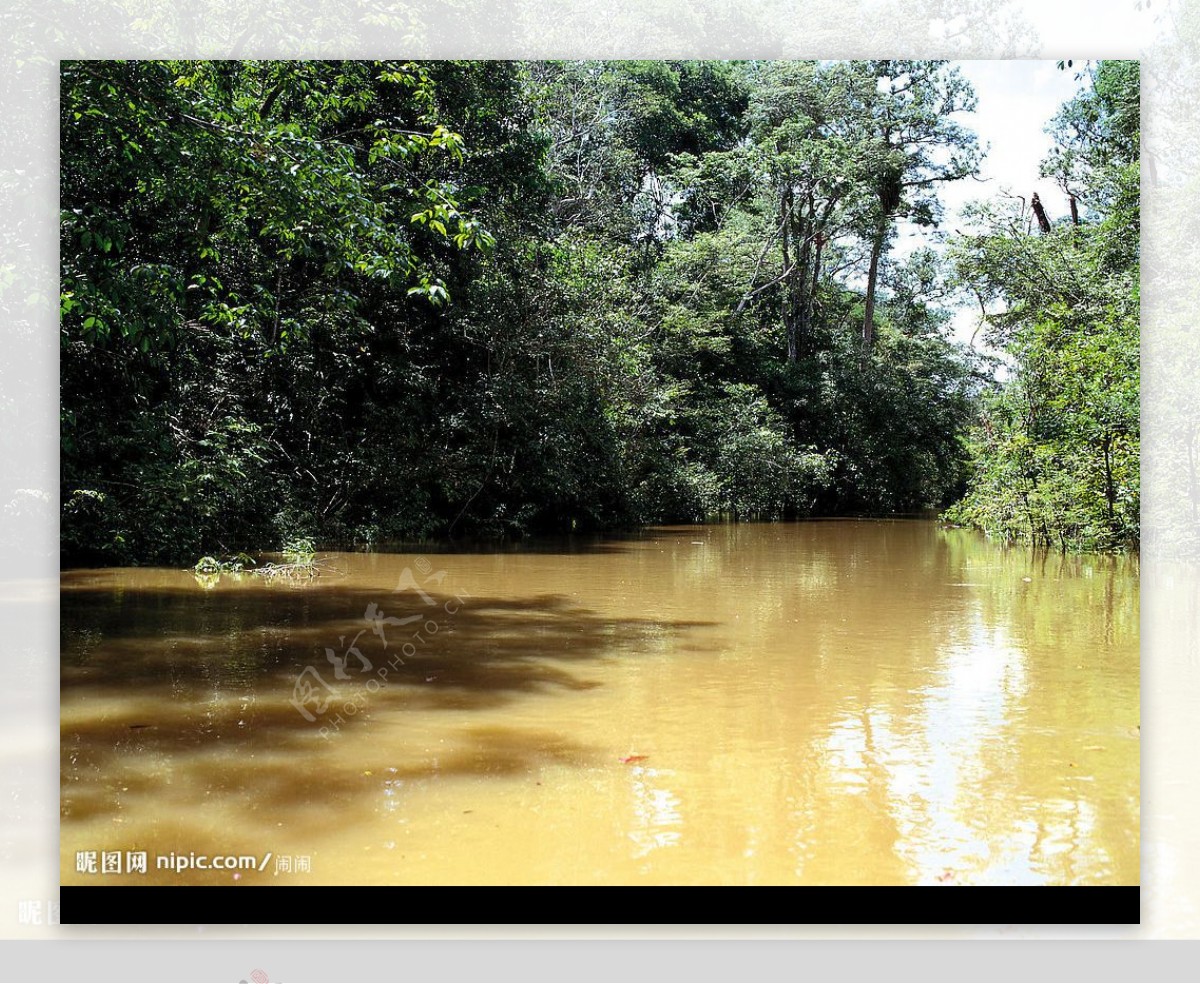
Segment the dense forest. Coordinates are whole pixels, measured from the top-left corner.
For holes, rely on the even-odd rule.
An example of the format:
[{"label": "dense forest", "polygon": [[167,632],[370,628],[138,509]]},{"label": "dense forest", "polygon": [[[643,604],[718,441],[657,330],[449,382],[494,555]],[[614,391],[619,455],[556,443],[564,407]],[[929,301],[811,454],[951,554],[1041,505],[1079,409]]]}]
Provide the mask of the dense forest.
[{"label": "dense forest", "polygon": [[[1132,549],[1139,539],[1139,77],[1136,62],[1094,62],[1082,73],[1080,93],[1047,123],[1056,146],[1042,168],[1063,190],[1057,218],[1034,197],[980,203],[959,230],[945,223],[939,190],[978,173],[982,153],[968,120],[976,95],[947,62],[88,62],[61,66],[62,551],[65,563],[172,563],[299,542],[351,544],[627,528],[652,522],[945,510],[946,519],[1004,539],[1063,549]],[[982,313],[977,347],[953,341],[950,312],[967,297]],[[901,230],[923,230],[928,248],[899,249]]]}]

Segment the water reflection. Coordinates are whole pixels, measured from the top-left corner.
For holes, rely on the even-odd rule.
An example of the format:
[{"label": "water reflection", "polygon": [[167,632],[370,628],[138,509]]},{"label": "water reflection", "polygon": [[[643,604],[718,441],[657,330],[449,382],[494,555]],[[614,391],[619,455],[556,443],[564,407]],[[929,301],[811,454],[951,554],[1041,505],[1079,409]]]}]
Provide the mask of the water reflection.
[{"label": "water reflection", "polygon": [[[62,839],[64,881],[86,881],[73,867],[75,850],[273,851],[314,857],[312,873],[267,873],[261,880],[321,883],[1135,883],[1138,876],[1138,602],[1136,563],[1102,558],[1065,558],[997,548],[970,534],[912,521],[681,527],[516,553],[458,553],[435,557],[447,576],[429,595],[435,605],[463,590],[470,600],[325,737],[288,703],[295,677],[341,637],[354,638],[370,603],[404,616],[392,590],[413,554],[342,554],[330,559],[343,574],[295,587],[246,578],[199,586],[185,573],[157,570],[67,572],[63,574]],[[187,872],[168,879],[219,882],[215,872]],[[340,701],[358,684],[328,676]]]},{"label": "water reflection", "polygon": [[660,770],[634,766],[630,771],[630,782],[632,805],[632,818],[629,825],[629,837],[635,845],[633,858],[641,858],[657,849],[676,845],[680,842],[683,819],[680,811],[681,800],[665,786],[670,775]]}]

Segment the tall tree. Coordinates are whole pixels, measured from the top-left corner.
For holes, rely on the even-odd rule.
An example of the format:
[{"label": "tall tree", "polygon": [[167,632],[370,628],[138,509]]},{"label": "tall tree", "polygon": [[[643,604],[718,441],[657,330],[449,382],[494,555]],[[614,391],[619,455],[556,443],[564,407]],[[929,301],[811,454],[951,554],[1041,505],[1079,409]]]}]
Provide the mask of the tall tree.
[{"label": "tall tree", "polygon": [[936,185],[961,179],[977,173],[980,157],[976,135],[954,118],[955,114],[973,110],[977,102],[972,88],[957,68],[940,61],[886,60],[867,63],[866,68],[877,81],[875,91],[867,94],[860,109],[864,117],[861,124],[870,131],[866,164],[874,199],[866,217],[866,232],[870,248],[862,336],[864,348],[868,354],[874,346],[876,293],[880,266],[897,218],[906,218],[920,225],[935,224],[939,213]]},{"label": "tall tree", "polygon": [[[863,148],[860,135],[852,128],[847,111],[862,80],[847,63],[824,67],[814,62],[771,63],[749,65],[748,80],[752,93],[748,114],[750,127],[747,142],[729,151],[707,154],[692,172],[691,213],[718,212],[717,204],[762,199],[759,212],[766,220],[762,251],[744,295],[743,304],[769,291],[779,295],[788,362],[796,362],[811,326],[824,248],[847,230],[850,203],[861,191],[859,177]],[[766,262],[773,253],[777,261]]]}]

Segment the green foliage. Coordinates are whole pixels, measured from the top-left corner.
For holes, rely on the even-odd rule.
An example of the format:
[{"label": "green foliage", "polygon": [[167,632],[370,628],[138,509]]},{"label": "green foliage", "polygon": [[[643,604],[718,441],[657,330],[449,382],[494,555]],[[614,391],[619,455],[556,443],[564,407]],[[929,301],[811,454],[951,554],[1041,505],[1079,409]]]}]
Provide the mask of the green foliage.
[{"label": "green foliage", "polygon": [[[970,458],[980,490],[981,435],[963,436],[978,411],[984,364],[947,340],[946,269],[932,252],[893,262],[886,249],[892,220],[936,221],[935,184],[971,172],[974,138],[951,117],[970,104],[969,88],[939,62],[167,62],[65,62],[62,69],[62,546],[71,562],[201,561],[197,577],[231,573],[241,551],[282,544],[286,562],[253,568],[261,576],[315,576],[314,545],[600,529],[719,516],[766,519],[838,512],[895,512],[945,505],[962,492]],[[1103,207],[1127,200],[1128,162],[1078,146],[1062,173],[1102,175],[1109,191],[1087,202],[1089,230],[1063,230],[1061,244],[988,235],[960,248],[957,269],[990,298],[1010,300],[993,331],[1028,367],[1022,379],[1073,376],[1079,385],[1039,404],[1036,440],[1022,421],[1012,431],[1050,449],[1061,426],[1108,448],[1102,485],[1095,458],[1040,451],[1038,502],[1074,487],[1118,492],[1112,511],[1125,524],[1137,509],[1125,491],[1136,446],[1136,379],[1123,374],[1137,335],[1120,258],[1136,248],[1136,234]],[[1073,286],[1053,305],[1009,280],[1046,274]],[[1120,83],[1102,63],[1096,89],[1123,106]],[[872,304],[873,345],[862,347],[863,320]]]},{"label": "green foliage", "polygon": [[294,536],[287,539],[283,546],[282,552],[288,563],[297,564],[311,563],[315,558],[315,548],[313,539],[309,537]]},{"label": "green foliage", "polygon": [[984,302],[1002,303],[1003,311],[990,319],[989,337],[1012,360],[1009,378],[989,392],[967,441],[973,464],[968,495],[946,514],[950,521],[979,526],[993,536],[1070,549],[1116,550],[1136,546],[1140,538],[1139,493],[1138,152],[1136,63],[1102,61],[1092,73],[1092,88],[1065,106],[1051,126],[1059,142],[1043,167],[1089,206],[1079,225],[1064,221],[1045,235],[1032,234],[1021,211],[980,210],[985,232],[957,240],[955,252],[959,276]]},{"label": "green foliage", "polygon": [[432,174],[430,158],[462,156],[462,138],[436,120],[430,80],[416,63],[239,62],[66,62],[62,70],[62,168],[63,336],[102,345],[120,339],[144,353],[176,350],[196,331],[211,330],[261,339],[274,351],[307,330],[316,312],[352,317],[368,282],[410,283],[409,292],[440,303],[446,291],[421,261],[417,244],[432,237],[467,247],[491,242],[479,223],[460,211],[449,187]]}]

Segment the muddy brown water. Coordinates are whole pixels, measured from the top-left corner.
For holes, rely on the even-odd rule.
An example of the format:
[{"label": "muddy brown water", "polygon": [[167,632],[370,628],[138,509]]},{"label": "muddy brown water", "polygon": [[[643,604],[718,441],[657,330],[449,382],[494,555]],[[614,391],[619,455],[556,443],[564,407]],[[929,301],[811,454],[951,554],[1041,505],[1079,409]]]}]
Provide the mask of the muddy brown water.
[{"label": "muddy brown water", "polygon": [[[844,884],[1137,883],[1139,871],[1139,572],[1133,559],[1039,554],[924,521],[840,521],[652,528],[640,534],[493,551],[321,554],[333,571],[303,584],[145,568],[65,571],[62,576],[61,842],[63,883],[328,884]],[[262,872],[159,868],[158,857],[267,857]],[[127,852],[147,852],[147,872],[129,872]],[[104,854],[122,857],[122,872],[101,873]]]}]

